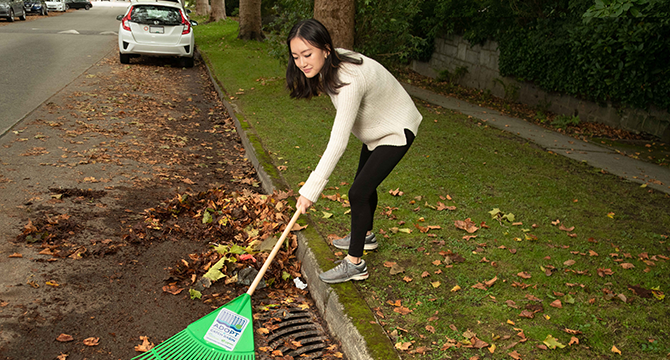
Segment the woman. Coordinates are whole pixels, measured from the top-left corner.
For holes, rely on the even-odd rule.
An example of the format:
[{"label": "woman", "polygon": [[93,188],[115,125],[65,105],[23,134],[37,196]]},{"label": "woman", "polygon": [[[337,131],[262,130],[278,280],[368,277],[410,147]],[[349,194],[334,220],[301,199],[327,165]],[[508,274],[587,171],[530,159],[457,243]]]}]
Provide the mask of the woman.
[{"label": "woman", "polygon": [[317,20],[309,19],[297,23],[290,32],[287,41],[290,55],[286,78],[291,97],[308,99],[322,92],[329,95],[337,111],[327,148],[317,166],[299,191],[300,195],[296,207],[302,214],[317,201],[338,161],[345,150],[351,133],[363,142],[355,179],[349,191],[349,199],[351,207],[351,233],[344,238],[333,241],[333,245],[341,249],[348,249],[348,255],[338,266],[320,275],[321,280],[327,283],[339,283],[351,280],[363,280],[369,276],[365,262],[361,257],[365,249],[370,250],[377,247],[375,236],[369,232],[373,227],[373,219],[377,204],[377,188],[390,173],[411,146],[422,118],[414,103],[398,81],[382,66],[374,60],[357,53],[342,49],[334,49],[330,35],[326,28]]}]

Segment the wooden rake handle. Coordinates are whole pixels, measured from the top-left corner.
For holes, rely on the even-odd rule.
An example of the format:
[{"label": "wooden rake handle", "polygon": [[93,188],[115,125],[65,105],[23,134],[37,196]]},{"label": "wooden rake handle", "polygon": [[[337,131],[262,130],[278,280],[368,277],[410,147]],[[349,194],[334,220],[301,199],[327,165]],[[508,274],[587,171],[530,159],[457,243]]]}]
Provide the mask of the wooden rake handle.
[{"label": "wooden rake handle", "polygon": [[283,232],[280,238],[275,245],[272,250],[270,254],[264,263],[247,292],[248,295],[251,296],[262,279],[265,273],[269,267],[274,258],[278,252],[281,246],[293,227],[297,220],[300,215],[300,211],[297,209],[295,213]]}]

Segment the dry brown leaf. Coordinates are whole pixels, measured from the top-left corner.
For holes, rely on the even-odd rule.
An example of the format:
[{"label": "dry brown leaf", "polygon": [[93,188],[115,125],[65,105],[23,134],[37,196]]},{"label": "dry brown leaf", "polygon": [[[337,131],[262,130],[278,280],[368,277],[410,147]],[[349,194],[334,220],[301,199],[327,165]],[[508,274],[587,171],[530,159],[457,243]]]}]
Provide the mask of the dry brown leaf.
[{"label": "dry brown leaf", "polygon": [[402,315],[406,315],[412,312],[412,310],[406,307],[402,306],[398,307],[395,307],[393,311]]},{"label": "dry brown leaf", "polygon": [[23,257],[22,254],[18,253],[14,253],[8,256],[10,258],[21,258]]},{"label": "dry brown leaf", "polygon": [[633,264],[629,263],[621,263],[620,266],[624,269],[631,269],[636,267]]},{"label": "dry brown leaf", "polygon": [[559,230],[566,231],[566,232],[570,232],[574,230],[576,228],[573,226],[569,228],[566,228],[565,226],[561,224],[559,227]]},{"label": "dry brown leaf", "polygon": [[515,350],[515,351],[507,354],[515,360],[522,360],[522,358],[520,354]]},{"label": "dry brown leaf", "polygon": [[399,342],[395,344],[395,347],[399,350],[403,351],[407,351],[411,346],[412,345],[411,342]]},{"label": "dry brown leaf", "polygon": [[60,353],[62,354],[58,355],[56,359],[59,360],[66,360],[69,355],[68,354]]},{"label": "dry brown leaf", "polygon": [[404,281],[408,283],[414,280],[411,277],[405,276],[403,278],[403,282]]},{"label": "dry brown leaf", "polygon": [[100,338],[98,337],[91,337],[87,338],[83,341],[84,345],[89,346],[95,346],[99,345],[99,342]]},{"label": "dry brown leaf", "polygon": [[435,329],[433,326],[429,325],[428,325],[424,328],[431,333],[433,333],[434,334],[436,330]]},{"label": "dry brown leaf", "polygon": [[568,344],[568,346],[570,346],[574,344],[579,344],[579,340],[578,338],[573,336]]},{"label": "dry brown leaf", "polygon": [[522,310],[522,312],[518,315],[521,317],[530,318],[528,319],[533,319],[534,317],[534,313],[531,311],[526,310]]},{"label": "dry brown leaf", "polygon": [[463,221],[461,220],[457,220],[453,223],[456,227],[456,228],[464,230],[468,232],[468,233],[472,233],[477,232],[478,228],[474,222],[469,218]]},{"label": "dry brown leaf", "polygon": [[147,352],[154,348],[154,344],[150,342],[149,341],[147,336],[140,336],[140,339],[143,343],[134,347],[135,351],[140,352]]},{"label": "dry brown leaf", "polygon": [[611,351],[615,353],[619,353],[617,354],[621,355],[621,351],[620,350],[616,348],[617,347],[613,345]]},{"label": "dry brown leaf", "polygon": [[530,279],[531,277],[531,275],[527,272],[520,272],[516,274],[518,275],[516,276],[518,276],[524,279]]},{"label": "dry brown leaf", "polygon": [[56,338],[57,341],[62,342],[69,342],[74,340],[74,338],[70,335],[62,333]]},{"label": "dry brown leaf", "polygon": [[558,300],[556,300],[551,303],[550,302],[550,306],[557,308],[562,308],[562,304],[560,300],[556,299]]},{"label": "dry brown leaf", "polygon": [[575,264],[576,262],[577,261],[570,259],[572,260],[568,260],[563,263],[566,266],[570,266]]}]

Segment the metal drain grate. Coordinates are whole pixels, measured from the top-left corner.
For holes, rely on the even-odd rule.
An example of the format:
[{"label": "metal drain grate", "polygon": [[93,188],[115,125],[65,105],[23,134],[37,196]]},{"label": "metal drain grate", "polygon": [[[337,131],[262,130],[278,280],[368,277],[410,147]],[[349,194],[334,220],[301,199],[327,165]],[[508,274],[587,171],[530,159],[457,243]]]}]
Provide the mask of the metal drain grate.
[{"label": "metal drain grate", "polygon": [[268,346],[274,351],[279,350],[285,356],[290,356],[297,359],[318,359],[322,358],[328,346],[329,339],[319,322],[312,312],[292,307],[272,310],[265,313],[258,319],[264,327],[271,331],[266,336]]}]

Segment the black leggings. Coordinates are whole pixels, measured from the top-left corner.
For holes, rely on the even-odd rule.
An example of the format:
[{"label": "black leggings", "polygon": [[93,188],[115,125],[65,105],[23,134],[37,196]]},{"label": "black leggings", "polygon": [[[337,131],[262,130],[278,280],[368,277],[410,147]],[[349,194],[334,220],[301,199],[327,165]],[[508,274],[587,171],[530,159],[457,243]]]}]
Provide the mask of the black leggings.
[{"label": "black leggings", "polygon": [[351,241],[348,254],[354,257],[362,257],[366,232],[373,229],[373,220],[378,201],[377,188],[381,183],[391,172],[407,152],[414,140],[415,136],[410,130],[406,129],[404,131],[407,142],[405,146],[396,146],[384,145],[376,147],[373,151],[368,151],[366,144],[362,146],[359,163],[355,179],[349,191],[349,199],[351,207]]}]

